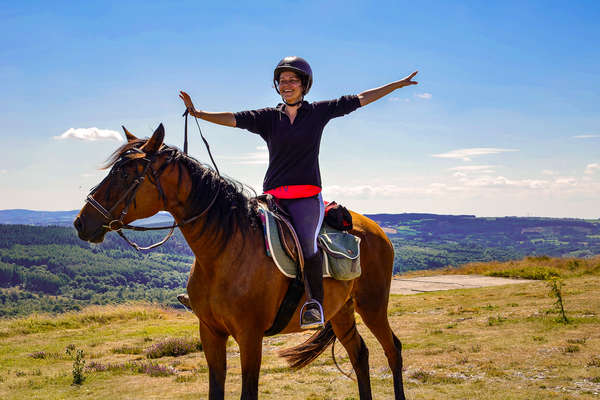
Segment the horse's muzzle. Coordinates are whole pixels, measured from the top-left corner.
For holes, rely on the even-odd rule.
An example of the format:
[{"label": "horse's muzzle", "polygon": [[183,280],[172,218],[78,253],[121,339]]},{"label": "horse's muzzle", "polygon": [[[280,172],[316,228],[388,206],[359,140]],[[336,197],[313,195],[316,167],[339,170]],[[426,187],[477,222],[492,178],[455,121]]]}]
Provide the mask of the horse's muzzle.
[{"label": "horse's muzzle", "polygon": [[86,225],[83,219],[79,216],[74,220],[73,224],[78,233],[78,237],[82,240],[94,243],[98,243],[102,242],[106,233],[106,229],[101,225],[95,229],[90,232],[90,228],[86,229]]}]

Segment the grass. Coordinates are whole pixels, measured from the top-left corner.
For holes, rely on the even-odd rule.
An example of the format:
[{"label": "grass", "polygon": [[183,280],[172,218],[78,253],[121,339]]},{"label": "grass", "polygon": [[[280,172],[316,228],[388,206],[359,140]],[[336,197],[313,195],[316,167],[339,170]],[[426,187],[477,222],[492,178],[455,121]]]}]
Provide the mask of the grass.
[{"label": "grass", "polygon": [[[564,278],[563,299],[571,324],[556,323],[556,314],[547,312],[554,307],[545,281],[487,288],[434,292],[408,296],[392,295],[390,301],[392,327],[404,345],[404,377],[408,399],[598,399],[600,390],[600,276],[575,274]],[[193,314],[144,305],[112,307],[94,307],[75,314],[0,320],[0,331],[6,332],[0,341],[0,399],[82,399],[92,397],[100,399],[206,399],[208,391],[208,369],[203,353],[198,351],[176,356],[168,351],[153,360],[146,359],[146,352],[160,343],[197,343],[198,331],[197,320]],[[307,368],[297,372],[292,372],[276,354],[279,349],[302,342],[308,334],[294,334],[264,338],[260,389],[261,399],[358,399],[356,384],[340,374],[331,361],[330,350],[326,352]],[[383,351],[359,318],[358,327],[370,350],[371,375],[374,399],[393,399],[392,382]],[[225,399],[239,398],[241,387],[240,353],[236,344],[232,341],[227,350],[228,373]],[[64,353],[68,346],[83,350],[85,355],[85,382],[72,387],[73,358]],[[342,368],[349,368],[348,361],[343,360]]]},{"label": "grass", "polygon": [[516,278],[539,280],[546,280],[555,277],[566,278],[590,275],[600,276],[600,255],[586,259],[564,258],[552,258],[545,256],[539,256],[535,257],[527,257],[521,260],[517,260],[502,262],[469,263],[457,268],[451,266],[441,269],[422,271],[409,271],[402,276],[427,276],[443,274],[475,274],[499,277]]}]

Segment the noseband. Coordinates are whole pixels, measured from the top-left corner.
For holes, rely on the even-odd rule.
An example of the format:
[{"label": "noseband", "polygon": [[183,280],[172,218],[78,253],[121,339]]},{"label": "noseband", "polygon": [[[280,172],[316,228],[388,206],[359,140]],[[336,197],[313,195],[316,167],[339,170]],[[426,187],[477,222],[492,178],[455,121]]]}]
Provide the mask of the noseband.
[{"label": "noseband", "polygon": [[[156,154],[149,156],[141,158],[145,163],[142,173],[137,177],[109,210],[102,206],[98,201],[93,198],[93,195],[101,185],[94,188],[86,198],[86,203],[90,205],[103,216],[106,224],[101,226],[109,231],[115,231],[130,245],[138,251],[152,249],[165,243],[173,234],[176,228],[192,222],[203,216],[212,206],[215,202],[219,193],[218,188],[213,198],[205,210],[198,214],[179,223],[175,223],[169,226],[155,227],[148,227],[134,226],[123,223],[123,219],[127,215],[130,205],[134,201],[137,191],[148,175],[151,182],[156,186],[166,210],[166,197],[159,181],[160,176],[166,167],[166,164],[156,172],[151,164],[156,160]],[[127,229],[137,231],[148,231],[170,229],[166,236],[160,241],[144,248],[140,246],[126,237],[122,229]],[[126,203],[117,219],[113,213],[121,203]],[[140,149],[131,149],[136,152],[142,153]],[[133,160],[133,159],[120,161],[125,162]]]}]

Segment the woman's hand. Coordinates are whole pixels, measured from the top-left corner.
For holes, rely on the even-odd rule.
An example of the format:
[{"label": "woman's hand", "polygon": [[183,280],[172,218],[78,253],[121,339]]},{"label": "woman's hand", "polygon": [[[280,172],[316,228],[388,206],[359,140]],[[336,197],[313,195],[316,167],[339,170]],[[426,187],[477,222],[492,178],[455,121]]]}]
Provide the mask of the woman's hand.
[{"label": "woman's hand", "polygon": [[408,76],[404,78],[398,82],[398,88],[401,88],[406,86],[415,85],[419,83],[415,81],[412,81],[412,79],[418,72],[419,71],[415,71]]},{"label": "woman's hand", "polygon": [[193,115],[195,114],[195,108],[190,96],[185,92],[184,91],[180,91],[179,97],[182,99],[185,105],[187,110]]},{"label": "woman's hand", "polygon": [[419,72],[415,71],[408,76],[398,81],[393,82],[383,86],[365,91],[359,94],[358,97],[360,101],[361,106],[364,106],[385,96],[397,89],[412,85],[419,84],[411,79]]}]

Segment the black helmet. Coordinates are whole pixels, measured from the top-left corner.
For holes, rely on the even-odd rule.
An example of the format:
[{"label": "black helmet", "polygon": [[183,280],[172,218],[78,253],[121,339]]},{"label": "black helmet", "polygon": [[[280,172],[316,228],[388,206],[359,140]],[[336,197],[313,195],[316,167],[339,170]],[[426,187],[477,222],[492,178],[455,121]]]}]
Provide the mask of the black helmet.
[{"label": "black helmet", "polygon": [[309,91],[312,85],[313,79],[311,67],[307,61],[300,57],[294,56],[290,56],[282,59],[275,68],[273,82],[278,94],[279,92],[279,76],[284,71],[291,71],[297,73],[302,81],[303,89],[303,94],[306,95]]}]

